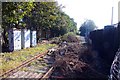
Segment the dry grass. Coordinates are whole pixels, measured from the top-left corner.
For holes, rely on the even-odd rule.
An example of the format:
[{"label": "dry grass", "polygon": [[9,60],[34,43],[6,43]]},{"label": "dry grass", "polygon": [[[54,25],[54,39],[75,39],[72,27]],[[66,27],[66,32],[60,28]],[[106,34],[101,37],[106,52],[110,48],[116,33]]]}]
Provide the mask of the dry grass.
[{"label": "dry grass", "polygon": [[35,47],[29,48],[18,51],[16,51],[9,53],[5,53],[1,54],[0,61],[1,65],[0,63],[0,71],[1,73],[0,74],[7,71],[8,70],[12,69],[13,68],[14,68],[19,65],[26,60],[29,59],[34,56],[44,52],[48,50],[48,49],[57,45],[53,44],[40,44],[42,45],[38,45]]}]

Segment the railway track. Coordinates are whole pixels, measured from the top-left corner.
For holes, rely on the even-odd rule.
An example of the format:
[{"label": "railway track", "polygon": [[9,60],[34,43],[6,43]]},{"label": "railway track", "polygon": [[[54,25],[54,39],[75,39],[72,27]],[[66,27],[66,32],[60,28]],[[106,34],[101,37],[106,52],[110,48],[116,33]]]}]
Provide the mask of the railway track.
[{"label": "railway track", "polygon": [[27,60],[20,65],[15,68],[10,70],[6,72],[1,75],[0,74],[0,78],[40,78],[38,79],[44,78],[48,78],[51,73],[52,73],[53,69],[52,65],[54,62],[54,54],[53,54],[55,49],[58,47],[54,47],[56,48],[53,48],[43,53],[33,57],[31,59]]},{"label": "railway track", "polygon": [[[64,46],[58,47],[53,48],[48,51],[44,52],[46,53],[40,54],[34,57],[29,60],[25,61],[24,63],[13,69],[9,71],[8,71],[1,75],[2,78],[31,78],[44,79],[51,78],[49,79],[60,78],[64,78],[61,74],[61,70],[59,73],[58,69],[57,71],[55,66],[53,66],[53,65],[55,61],[55,57],[56,55],[54,54],[56,50],[59,50],[57,49],[65,47],[65,44],[62,45]],[[62,53],[64,53],[64,49],[61,53],[60,51],[60,54],[57,55],[60,55]],[[35,64],[32,64],[33,61]]]}]

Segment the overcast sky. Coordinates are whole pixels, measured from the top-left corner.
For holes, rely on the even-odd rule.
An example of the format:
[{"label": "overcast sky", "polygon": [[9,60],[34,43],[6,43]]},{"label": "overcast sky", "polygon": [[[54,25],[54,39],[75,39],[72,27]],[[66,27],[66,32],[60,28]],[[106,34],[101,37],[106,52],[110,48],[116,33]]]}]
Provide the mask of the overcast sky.
[{"label": "overcast sky", "polygon": [[77,22],[77,27],[79,28],[82,23],[87,19],[89,19],[93,20],[98,27],[99,28],[103,28],[105,24],[106,25],[110,25],[111,23],[112,5],[114,8],[114,13],[113,18],[114,16],[113,23],[117,23],[118,21],[118,1],[120,1],[120,0],[57,0],[59,4],[61,4],[66,7],[62,10],[66,13],[72,18],[74,18],[75,22]]}]

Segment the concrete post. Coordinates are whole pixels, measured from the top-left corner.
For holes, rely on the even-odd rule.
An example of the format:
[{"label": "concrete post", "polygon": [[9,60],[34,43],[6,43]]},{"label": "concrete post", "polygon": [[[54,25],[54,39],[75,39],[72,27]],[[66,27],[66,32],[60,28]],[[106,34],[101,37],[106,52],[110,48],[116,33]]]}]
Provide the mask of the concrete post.
[{"label": "concrete post", "polygon": [[118,3],[118,22],[120,22],[120,0]]}]

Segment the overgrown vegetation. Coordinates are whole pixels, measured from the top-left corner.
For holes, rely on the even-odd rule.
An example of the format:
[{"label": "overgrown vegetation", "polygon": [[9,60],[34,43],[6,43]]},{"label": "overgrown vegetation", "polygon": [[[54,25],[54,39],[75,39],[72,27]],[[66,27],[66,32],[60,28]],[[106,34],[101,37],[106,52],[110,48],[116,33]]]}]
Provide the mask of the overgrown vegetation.
[{"label": "overgrown vegetation", "polygon": [[59,44],[60,43],[65,41],[68,42],[80,42],[80,38],[79,37],[78,38],[76,34],[72,32],[69,32],[67,33],[62,36],[53,38],[51,41],[51,43]]},{"label": "overgrown vegetation", "polygon": [[3,32],[3,45],[6,49],[7,48],[9,39],[8,38],[8,30],[12,28],[16,28],[18,29],[25,28],[33,30],[37,30],[37,39],[39,42],[40,38],[46,38],[48,38],[46,39],[53,37],[57,37],[65,34],[69,32],[73,32],[76,33],[77,29],[77,23],[75,23],[73,18],[70,18],[67,14],[62,11],[63,6],[59,5],[58,3],[53,0],[53,2],[3,2],[2,5],[2,27],[4,31]]},{"label": "overgrown vegetation", "polygon": [[14,68],[19,65],[26,60],[29,59],[34,56],[44,52],[48,50],[48,49],[53,47],[57,45],[54,44],[43,44],[39,45],[35,46],[37,47],[25,49],[19,51],[15,51],[10,53],[5,53],[1,55],[0,60],[0,64],[1,62],[0,67],[0,72],[4,72],[13,68]]},{"label": "overgrown vegetation", "polygon": [[70,32],[66,34],[61,37],[62,42],[63,41],[72,42],[79,42],[80,40],[77,36],[77,35],[71,32]]}]

